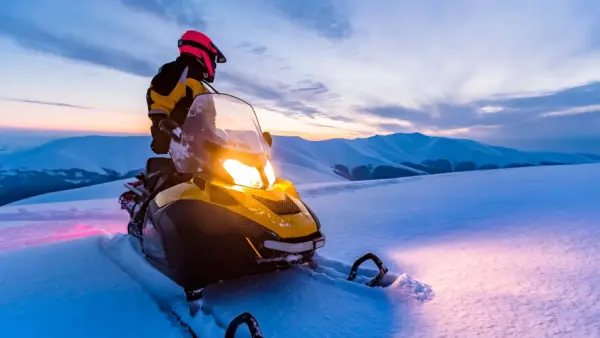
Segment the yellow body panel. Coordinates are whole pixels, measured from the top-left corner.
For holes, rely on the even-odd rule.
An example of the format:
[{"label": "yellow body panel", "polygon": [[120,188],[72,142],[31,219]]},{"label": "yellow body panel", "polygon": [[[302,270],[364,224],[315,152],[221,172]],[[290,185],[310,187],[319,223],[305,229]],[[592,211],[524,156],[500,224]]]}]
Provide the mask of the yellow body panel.
[{"label": "yellow body panel", "polygon": [[[176,185],[159,193],[154,200],[160,208],[174,201],[184,199],[201,201],[212,204],[218,205],[230,211],[241,215],[259,224],[275,233],[281,238],[293,238],[311,235],[317,231],[317,225],[307,209],[299,199],[299,195],[291,182],[285,180],[277,179],[274,185],[267,190],[257,189],[224,183],[216,180],[206,180],[206,185],[204,191],[190,181]],[[275,201],[284,200],[286,195],[295,202],[300,209],[300,213],[289,215],[277,215],[264,205],[252,197],[253,195]],[[217,186],[227,191],[239,204],[233,205],[221,205],[211,199],[209,193],[211,185]]]}]

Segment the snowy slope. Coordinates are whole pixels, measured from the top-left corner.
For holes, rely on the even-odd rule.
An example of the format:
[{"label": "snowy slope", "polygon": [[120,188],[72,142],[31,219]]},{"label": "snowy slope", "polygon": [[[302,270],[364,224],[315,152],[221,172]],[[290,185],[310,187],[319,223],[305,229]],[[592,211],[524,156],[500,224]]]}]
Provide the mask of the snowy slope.
[{"label": "snowy slope", "polygon": [[127,182],[132,181],[132,179],[124,179],[83,188],[66,190],[62,191],[43,194],[27,198],[8,204],[8,206],[25,205],[29,204],[52,203],[74,201],[78,201],[100,199],[106,199],[118,196],[124,191],[124,184]]},{"label": "snowy slope", "polygon": [[[56,140],[21,151],[15,151],[7,153],[0,152],[0,205],[45,193],[93,185],[131,177],[141,171],[149,157],[157,156],[149,149],[150,138],[143,136],[83,136]],[[277,172],[297,182],[318,182],[339,181],[346,180],[335,174],[329,166],[310,161],[301,165],[291,163],[274,163]]]},{"label": "snowy slope", "polygon": [[545,152],[525,152],[514,149],[492,146],[469,140],[427,136],[419,133],[401,133],[383,136],[378,136],[350,140],[338,139],[310,142],[297,137],[291,137],[277,138],[274,143],[275,149],[275,157],[285,162],[293,162],[298,161],[293,154],[300,153],[327,165],[342,164],[352,167],[367,164],[397,164],[403,162],[421,163],[426,160],[447,159],[452,162],[471,161],[479,165],[491,163],[501,166],[516,163],[532,162],[537,163],[545,161],[576,163],[587,163],[592,162],[588,157],[583,155]]},{"label": "snowy slope", "polygon": [[[398,134],[351,140],[345,139],[335,139],[323,141],[308,141],[298,137],[274,137],[274,161],[284,164],[291,164],[325,174],[331,173],[331,166],[337,164],[345,165],[350,167],[368,164],[398,164],[405,161],[419,163],[425,160],[448,159],[452,161],[472,161],[478,164],[494,163],[501,166],[512,163],[551,161],[555,162],[588,163],[593,161],[587,156],[572,154],[524,152],[513,149],[489,146],[474,141],[426,136],[418,133],[412,134]],[[155,156],[149,149],[150,139],[144,136],[119,137],[115,136],[86,136],[56,140],[35,148],[15,153],[0,156],[0,169],[6,170],[17,169],[43,170],[76,168],[94,172],[103,172],[106,168],[122,174],[142,167],[148,157]]]},{"label": "snowy slope", "polygon": [[[523,152],[508,148],[494,147],[468,140],[433,137],[416,133],[412,134],[398,134],[351,140],[341,139],[313,142],[296,137],[274,137],[274,165],[278,174],[299,183],[327,182],[353,180],[368,180],[450,172],[538,165],[573,164],[600,162],[600,157],[589,155]],[[131,177],[140,171],[148,158],[155,155],[149,150],[150,138],[146,136],[82,136],[55,140],[39,146],[4,154],[0,151],[0,205],[40,194],[108,182]]]},{"label": "snowy slope", "polygon": [[132,136],[128,137],[106,136],[85,136],[83,137],[66,138],[52,141],[37,147],[20,152],[13,153],[0,157],[0,168],[7,170],[12,169],[46,170],[59,169],[80,169],[93,172],[104,172],[104,169],[110,169],[122,173],[142,167],[148,157],[153,155],[149,147],[149,138]]},{"label": "snowy slope", "polygon": [[26,131],[15,129],[9,129],[0,127],[0,155],[4,155],[20,151],[39,146],[59,137],[58,136],[32,132],[28,130]]},{"label": "snowy slope", "polygon": [[[99,242],[102,237],[92,236],[77,240],[72,240],[69,245],[55,244],[33,247],[27,250],[5,251],[0,253],[0,282],[2,289],[0,296],[0,337],[159,337],[177,337],[170,322],[157,310],[157,306],[148,295],[106,256],[99,254]],[[139,318],[144,318],[144,326],[132,320],[132,315]]]},{"label": "snowy slope", "polygon": [[[576,166],[558,166],[457,173],[378,181],[305,185],[299,191],[320,217],[329,240],[321,255],[348,263],[368,250],[380,255],[394,273],[404,272],[432,286],[435,293],[429,301],[423,302],[397,290],[378,291],[332,281],[324,277],[292,271],[275,276],[251,278],[207,289],[203,313],[193,325],[208,337],[223,337],[223,325],[242,311],[254,312],[267,337],[522,337],[599,337],[600,331],[597,321],[600,310],[600,272],[597,268],[600,209],[600,164]],[[147,304],[147,298],[162,304],[166,299],[157,299],[157,290],[163,290],[165,297],[176,297],[177,289],[143,265],[123,236],[105,237],[99,245],[92,235],[124,231],[126,219],[114,197],[104,200],[0,207],[0,282],[3,286],[0,309],[18,308],[9,321],[3,321],[2,329],[25,333],[22,337],[32,337],[34,328],[24,332],[19,323],[35,317],[46,336],[78,336],[78,327],[66,328],[64,324],[76,311],[39,311],[26,297],[48,293],[45,299],[57,299],[83,312],[92,307],[104,321],[89,318],[87,337],[102,336],[112,329],[115,337],[129,329],[133,337],[138,334],[129,323],[118,329],[126,309],[138,308],[138,319],[157,329],[146,337],[166,337],[162,323],[166,314]],[[86,280],[88,287],[68,288],[63,278]],[[117,287],[130,290],[129,298],[110,292]],[[40,267],[25,274],[23,266],[33,261]],[[105,298],[105,305],[94,304],[90,293]],[[96,263],[103,274],[92,279]],[[76,192],[89,197],[86,188]],[[170,337],[184,337],[179,330]],[[121,271],[128,271],[130,279],[124,278]],[[134,287],[137,282],[147,297]],[[43,243],[61,241],[49,247]],[[22,290],[29,285],[29,295]],[[106,256],[116,264],[108,264]]]}]

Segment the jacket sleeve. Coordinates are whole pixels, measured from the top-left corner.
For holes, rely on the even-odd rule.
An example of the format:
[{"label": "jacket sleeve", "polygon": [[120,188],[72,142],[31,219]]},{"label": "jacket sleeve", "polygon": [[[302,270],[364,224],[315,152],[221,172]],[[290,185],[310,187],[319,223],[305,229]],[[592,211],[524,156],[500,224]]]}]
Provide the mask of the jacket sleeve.
[{"label": "jacket sleeve", "polygon": [[174,63],[165,64],[154,77],[147,92],[148,115],[150,119],[155,120],[155,118],[161,119],[169,116],[179,100],[186,96],[186,80],[188,70],[186,66],[173,62]]}]

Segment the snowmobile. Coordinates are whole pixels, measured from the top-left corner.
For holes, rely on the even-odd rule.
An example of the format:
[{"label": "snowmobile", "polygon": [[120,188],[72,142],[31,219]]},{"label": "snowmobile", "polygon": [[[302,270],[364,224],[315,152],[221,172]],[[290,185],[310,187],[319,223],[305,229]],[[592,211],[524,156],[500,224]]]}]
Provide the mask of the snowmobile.
[{"label": "snowmobile", "polygon": [[[217,92],[202,94],[195,98],[184,123],[180,126],[167,119],[162,121],[160,128],[171,135],[169,157],[153,157],[148,159],[143,173],[137,176],[138,182],[125,184],[126,191],[120,197],[121,206],[131,215],[127,233],[138,239],[146,261],[185,289],[190,301],[202,296],[195,292],[211,284],[259,273],[266,273],[303,264],[314,265],[315,252],[326,244],[326,238],[321,229],[321,224],[314,211],[301,199],[292,182],[276,176],[271,161],[272,135],[262,131],[253,107],[248,103],[234,96]],[[369,253],[357,260],[349,273],[348,280],[354,280],[360,264],[367,260],[374,261],[379,270],[378,275],[366,283],[369,287],[380,286],[387,269],[375,255]]]}]

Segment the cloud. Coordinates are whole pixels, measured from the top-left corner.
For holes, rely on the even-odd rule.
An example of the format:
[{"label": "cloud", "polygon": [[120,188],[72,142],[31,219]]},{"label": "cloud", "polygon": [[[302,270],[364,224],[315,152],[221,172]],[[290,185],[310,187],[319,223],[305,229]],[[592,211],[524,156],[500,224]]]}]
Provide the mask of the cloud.
[{"label": "cloud", "polygon": [[247,100],[251,101],[253,105],[257,105],[275,112],[288,116],[304,116],[313,118],[320,115],[326,115],[322,111],[312,105],[304,100],[304,91],[326,91],[326,88],[317,84],[310,84],[314,87],[300,88],[302,90],[294,90],[286,91],[276,87],[272,87],[226,72],[218,74],[222,79],[226,81],[225,87],[226,91]]},{"label": "cloud", "polygon": [[147,11],[169,21],[173,21],[179,24],[187,26],[194,29],[201,30],[206,28],[206,22],[203,17],[201,8],[203,3],[192,0],[119,0],[124,4],[143,11]]},{"label": "cloud", "polygon": [[600,82],[592,82],[585,85],[543,93],[537,96],[496,100],[486,100],[481,103],[492,105],[497,104],[507,108],[518,109],[524,111],[534,111],[553,110],[558,108],[567,109],[571,107],[592,105],[598,102],[598,96],[600,93]]},{"label": "cloud", "polygon": [[316,31],[319,35],[333,39],[341,39],[349,37],[352,32],[351,19],[344,10],[345,4],[343,1],[328,0],[315,0],[311,1],[301,0],[263,0],[263,2],[272,7],[291,21],[308,29]]},{"label": "cloud", "polygon": [[315,95],[327,93],[329,91],[326,85],[322,83],[318,82],[308,81],[304,81],[300,83],[299,83],[297,88],[292,89],[293,92],[308,92]]},{"label": "cloud", "polygon": [[564,116],[581,114],[596,113],[600,112],[600,105],[589,105],[591,106],[576,107],[568,109],[557,111],[550,112],[541,114],[540,117],[547,117]]},{"label": "cloud", "polygon": [[252,52],[260,55],[264,54],[267,50],[267,48],[263,46],[258,46],[251,49]]},{"label": "cloud", "polygon": [[71,108],[84,109],[94,109],[93,107],[77,105],[58,102],[51,102],[35,100],[24,99],[16,98],[2,97],[1,99],[4,101],[20,102],[25,103],[39,104],[44,105],[55,106]]},{"label": "cloud", "polygon": [[[88,8],[77,7],[77,4],[67,0],[56,0],[56,8],[45,2],[33,0],[24,0],[20,2],[8,5],[4,11],[0,12],[0,34],[8,37],[18,44],[26,48],[45,53],[56,55],[65,58],[103,66],[129,73],[142,76],[152,76],[156,71],[160,63],[151,61],[145,53],[146,48],[137,47],[144,39],[128,45],[130,35],[125,28],[127,24],[118,25],[111,27],[107,17],[96,17],[86,10],[96,10],[101,4],[96,0],[90,0]],[[109,0],[103,11],[98,14],[118,8],[111,8]],[[37,11],[30,11],[32,7],[36,7]],[[121,29],[123,34],[117,35]],[[61,7],[69,5],[74,7]],[[53,18],[65,18],[57,20]],[[138,35],[139,31],[133,34]]]},{"label": "cloud", "polygon": [[478,117],[477,111],[477,107],[472,105],[461,105],[441,104],[428,106],[421,109],[413,109],[400,106],[385,106],[381,107],[365,108],[365,111],[372,115],[387,118],[398,118],[414,122],[417,125],[424,127],[436,126],[442,128],[459,128],[483,120]]},{"label": "cloud", "polygon": [[600,130],[600,114],[573,114],[571,115],[566,115],[549,118],[534,118],[522,121],[518,120],[511,123],[506,123],[499,128],[496,134],[488,136],[491,138],[500,139],[562,139],[586,137],[598,137],[598,130]]},{"label": "cloud", "polygon": [[482,114],[492,114],[500,112],[504,110],[505,108],[498,106],[484,106],[479,109]]},{"label": "cloud", "polygon": [[[547,0],[487,2],[475,0],[442,1],[376,0],[371,1],[315,0],[308,1],[292,0],[207,1],[185,0],[91,0],[83,2],[74,0],[24,0],[7,4],[0,14],[0,33],[27,48],[60,57],[102,66],[145,77],[151,77],[160,65],[173,59],[177,52],[176,41],[184,29],[195,28],[206,31],[228,57],[228,63],[219,66],[215,87],[246,98],[272,118],[283,115],[295,118],[298,123],[333,126],[363,133],[384,130],[479,133],[523,133],[528,128],[544,133],[579,133],[595,123],[592,114],[575,114],[596,105],[600,86],[600,20],[595,13],[600,12],[600,3],[589,0]],[[563,127],[543,118],[562,114]]]},{"label": "cloud", "polygon": [[157,67],[132,55],[116,50],[107,47],[103,48],[91,45],[88,45],[84,42],[65,36],[57,36],[31,25],[12,19],[0,20],[0,32],[10,32],[13,38],[20,44],[25,47],[34,49],[38,51],[50,53],[63,57],[76,60],[83,61],[108,67],[133,74],[144,76],[151,76],[156,72]]}]

